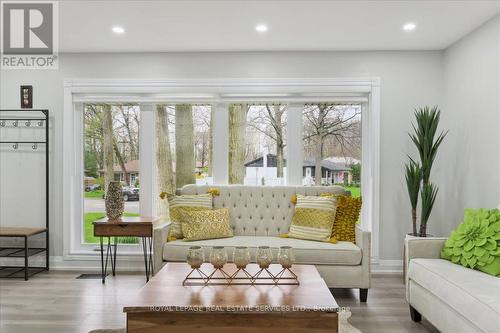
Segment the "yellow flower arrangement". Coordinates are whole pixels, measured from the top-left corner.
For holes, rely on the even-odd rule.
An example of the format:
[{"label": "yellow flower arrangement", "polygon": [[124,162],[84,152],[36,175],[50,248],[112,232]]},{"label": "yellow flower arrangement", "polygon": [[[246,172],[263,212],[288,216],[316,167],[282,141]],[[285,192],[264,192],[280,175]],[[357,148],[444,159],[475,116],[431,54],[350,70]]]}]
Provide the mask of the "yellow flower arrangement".
[{"label": "yellow flower arrangement", "polygon": [[220,190],[217,188],[209,188],[207,191],[207,193],[211,194],[213,196],[219,196],[220,194]]},{"label": "yellow flower arrangement", "polygon": [[175,195],[172,194],[164,191],[162,191],[159,195],[159,197],[163,200],[167,199],[168,200]]}]

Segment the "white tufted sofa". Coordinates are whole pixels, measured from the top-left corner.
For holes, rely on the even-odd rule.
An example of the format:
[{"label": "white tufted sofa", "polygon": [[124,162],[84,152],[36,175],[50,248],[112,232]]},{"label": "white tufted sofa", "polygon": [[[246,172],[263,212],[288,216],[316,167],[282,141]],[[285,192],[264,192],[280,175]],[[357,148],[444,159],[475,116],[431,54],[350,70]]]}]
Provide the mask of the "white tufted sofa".
[{"label": "white tufted sofa", "polygon": [[214,197],[214,209],[227,207],[230,211],[230,217],[235,237],[229,238],[187,242],[180,240],[166,242],[170,222],[154,228],[154,259],[155,272],[159,270],[165,262],[185,261],[188,248],[194,245],[200,245],[206,249],[206,259],[212,246],[227,246],[230,259],[234,246],[249,246],[253,259],[257,247],[264,245],[272,247],[276,254],[280,246],[288,245],[294,248],[297,263],[304,264],[314,264],[325,281],[330,288],[359,288],[361,301],[366,301],[367,291],[370,286],[370,233],[357,227],[356,232],[356,244],[341,241],[336,244],[278,237],[288,232],[294,211],[294,206],[291,202],[291,198],[294,194],[311,195],[318,195],[325,192],[338,194],[351,195],[340,186],[325,187],[321,186],[306,187],[302,186],[250,186],[232,185],[210,186],[187,185],[180,189],[178,194],[206,194],[209,187],[217,187],[221,195]]}]

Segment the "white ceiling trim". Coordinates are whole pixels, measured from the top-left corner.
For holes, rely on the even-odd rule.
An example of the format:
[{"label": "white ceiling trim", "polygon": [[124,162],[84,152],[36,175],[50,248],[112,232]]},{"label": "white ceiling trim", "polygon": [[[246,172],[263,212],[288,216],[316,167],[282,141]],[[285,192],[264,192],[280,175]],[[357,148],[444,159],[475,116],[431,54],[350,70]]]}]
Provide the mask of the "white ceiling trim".
[{"label": "white ceiling trim", "polygon": [[360,103],[367,101],[367,94],[371,92],[374,87],[380,87],[380,79],[376,77],[367,78],[327,78],[291,79],[142,79],[69,79],[64,81],[64,86],[72,91],[74,102],[143,103],[149,102],[194,103],[216,103],[221,102],[238,103],[249,102],[253,103],[260,102],[265,103],[280,102],[287,103],[330,102]]}]

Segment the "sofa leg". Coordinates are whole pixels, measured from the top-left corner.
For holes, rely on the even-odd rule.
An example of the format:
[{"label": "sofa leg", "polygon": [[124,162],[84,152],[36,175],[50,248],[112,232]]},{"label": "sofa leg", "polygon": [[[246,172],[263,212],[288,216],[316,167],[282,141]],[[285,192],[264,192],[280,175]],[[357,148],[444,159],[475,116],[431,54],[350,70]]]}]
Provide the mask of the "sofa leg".
[{"label": "sofa leg", "polygon": [[422,316],[415,308],[410,305],[409,307],[410,309],[410,314],[412,321],[416,322],[420,322],[422,320]]},{"label": "sofa leg", "polygon": [[360,302],[367,302],[367,299],[368,289],[362,288],[359,289],[359,294]]}]

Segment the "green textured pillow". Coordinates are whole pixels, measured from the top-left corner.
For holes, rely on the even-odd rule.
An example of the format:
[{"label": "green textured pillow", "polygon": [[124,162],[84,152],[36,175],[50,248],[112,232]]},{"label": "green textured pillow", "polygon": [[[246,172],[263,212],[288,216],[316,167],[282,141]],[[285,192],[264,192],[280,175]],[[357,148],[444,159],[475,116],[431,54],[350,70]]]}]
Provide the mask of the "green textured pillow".
[{"label": "green textured pillow", "polygon": [[495,276],[500,276],[500,211],[497,209],[466,209],[464,212],[464,221],[459,225],[457,229],[452,231],[449,237],[446,241],[443,249],[441,253],[441,257],[463,266],[479,270],[485,273]]}]

